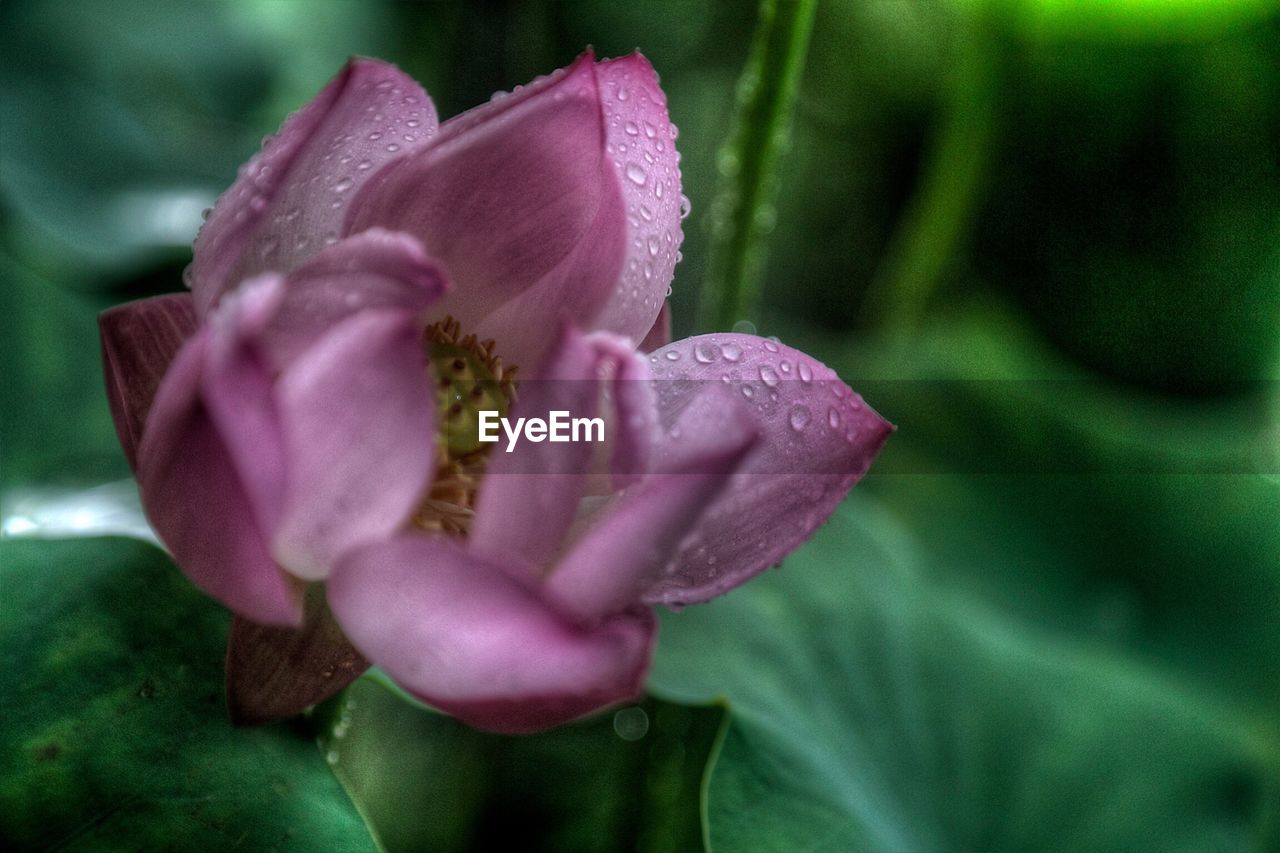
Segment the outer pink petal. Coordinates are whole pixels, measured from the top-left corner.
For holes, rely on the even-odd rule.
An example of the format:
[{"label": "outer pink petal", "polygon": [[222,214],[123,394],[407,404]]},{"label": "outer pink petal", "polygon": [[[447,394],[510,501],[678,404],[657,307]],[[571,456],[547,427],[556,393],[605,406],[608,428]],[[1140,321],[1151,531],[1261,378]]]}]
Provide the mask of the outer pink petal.
[{"label": "outer pink petal", "polygon": [[341,557],[327,587],[331,608],[355,647],[409,691],[478,728],[514,733],[534,731],[556,725],[603,707],[630,699],[640,694],[656,626],[645,609],[611,618],[588,630],[567,620],[498,565],[470,554],[458,543],[442,538],[412,536],[360,548]]},{"label": "outer pink petal", "polygon": [[[301,622],[301,589],[276,568],[269,555],[264,537],[236,465],[206,407],[201,390],[209,356],[210,334],[207,330],[192,338],[178,354],[157,393],[138,454],[138,480],[144,508],[149,520],[182,569],[197,586],[238,613],[262,624],[293,625]],[[260,464],[279,467],[281,459],[272,457],[272,448],[266,446]]]},{"label": "outer pink petal", "polygon": [[[679,456],[664,460],[662,470],[653,473],[617,499],[595,522],[546,580],[547,593],[565,609],[587,620],[633,608],[647,590],[657,584],[686,536],[695,529],[705,510],[719,495],[760,438],[752,421],[736,402],[708,392],[686,409],[678,426],[683,437]],[[714,406],[725,418],[723,430],[699,433],[693,430],[707,421],[697,409],[700,405]],[[727,389],[711,389],[727,395]]]},{"label": "outer pink petal", "polygon": [[[747,404],[764,438],[730,488],[715,501],[699,524],[697,540],[683,548],[666,577],[647,592],[645,601],[678,604],[701,602],[738,585],[778,561],[812,535],[865,472],[892,428],[828,368],[805,354],[777,343],[746,335],[722,334],[702,336],[674,343],[651,355],[651,367],[658,381],[659,403],[664,425],[672,426],[700,395],[727,384]],[[690,429],[712,431],[722,428],[714,419],[702,426],[681,423],[681,435],[664,429],[658,457],[675,452]]]},{"label": "outer pink petal", "polygon": [[191,296],[187,294],[173,294],[133,302],[109,309],[100,315],[99,321],[106,391],[118,437],[131,467],[137,468],[137,449],[149,411],[158,388],[176,353],[197,328]]},{"label": "outer pink petal", "polygon": [[294,575],[313,580],[324,578],[338,553],[355,545],[389,535],[401,527],[424,493],[435,464],[434,406],[419,331],[412,313],[366,310],[335,327],[299,358],[281,378],[276,390],[285,441],[288,477],[284,512],[274,540],[274,556]]},{"label": "outer pink petal", "polygon": [[666,99],[650,62],[638,52],[618,59],[602,61],[597,67],[601,102],[606,118],[606,151],[622,191],[627,223],[627,258],[607,305],[597,319],[595,327],[624,335],[640,342],[655,323],[671,285],[677,256],[683,239],[681,224],[682,188],[678,157],[675,146],[676,130],[669,119]]},{"label": "outer pink petal", "polygon": [[[477,500],[475,515],[468,542],[473,549],[494,559],[508,560],[518,554],[533,571],[546,564],[559,548],[577,510],[591,466],[592,444],[585,442],[534,442],[521,438],[508,453],[505,436],[492,450]],[[596,417],[599,398],[599,353],[587,339],[570,326],[565,326],[539,380],[521,383],[519,401],[507,417],[514,422],[516,418],[535,417],[546,419],[552,410],[570,411],[572,417]]]},{"label": "outer pink petal", "polygon": [[496,339],[502,359],[526,372],[540,362],[560,317],[567,317],[587,330],[611,297],[622,266],[626,227],[621,185],[605,152],[601,100],[590,55],[585,55],[564,72],[494,106],[446,124],[431,145],[381,171],[362,191],[352,208],[347,230],[354,232],[376,225],[406,231],[420,238],[427,251],[444,263],[457,288],[438,304],[432,314],[453,314],[467,331]]},{"label": "outer pink petal", "polygon": [[192,281],[197,310],[202,317],[221,297],[243,279],[266,270],[287,272],[337,238],[348,206],[360,186],[384,164],[426,143],[438,126],[434,106],[418,84],[391,65],[373,59],[352,59],[312,101],[287,119],[276,136],[265,141],[262,151],[248,162],[231,188],[219,199],[195,242]]},{"label": "outer pink petal", "polygon": [[672,333],[670,303],[664,301],[661,309],[651,328],[642,340],[638,348],[640,352],[648,354],[672,341]]},{"label": "outer pink petal", "polygon": [[277,366],[284,367],[336,324],[358,312],[373,309],[397,310],[418,316],[443,295],[448,286],[447,277],[438,263],[426,256],[417,240],[405,234],[373,229],[344,240],[320,252],[288,276],[282,304],[267,329],[267,341]]}]

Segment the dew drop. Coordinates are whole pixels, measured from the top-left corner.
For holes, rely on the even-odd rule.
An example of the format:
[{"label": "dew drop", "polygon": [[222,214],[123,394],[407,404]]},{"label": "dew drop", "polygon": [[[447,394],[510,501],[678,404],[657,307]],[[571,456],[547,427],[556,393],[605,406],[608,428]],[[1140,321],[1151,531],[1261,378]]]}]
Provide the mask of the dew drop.
[{"label": "dew drop", "polygon": [[670,350],[665,353],[665,358],[669,361],[675,362],[679,360],[680,356],[679,352],[675,350]]},{"label": "dew drop", "polygon": [[798,373],[801,380],[807,383],[811,381],[813,377],[812,371],[808,364],[804,362],[800,362],[798,368]]},{"label": "dew drop", "polygon": [[717,358],[719,354],[718,347],[713,343],[703,341],[696,344],[694,348],[694,355],[696,360],[703,364],[709,364],[714,362]]},{"label": "dew drop", "polygon": [[772,339],[766,339],[763,343],[764,348],[771,353],[775,353],[779,352],[779,348],[776,342]]},{"label": "dew drop", "polygon": [[753,398],[754,394],[754,388],[750,385],[743,385],[741,391],[741,392],[745,398],[749,399]]},{"label": "dew drop", "polygon": [[680,217],[682,220],[687,218],[691,214],[692,206],[690,199],[682,193],[680,201]]},{"label": "dew drop", "polygon": [[386,147],[386,151],[392,153],[396,152],[400,150],[400,145],[396,143],[389,143]]},{"label": "dew drop", "polygon": [[651,257],[656,257],[660,248],[660,244],[656,235],[651,235],[647,241],[648,251]]},{"label": "dew drop", "polygon": [[766,365],[761,367],[759,370],[760,379],[770,388],[776,387],[780,380],[778,374],[773,368]]},{"label": "dew drop", "polygon": [[627,134],[631,136],[637,136],[639,132],[639,128],[634,121],[627,121],[624,126],[624,129]]},{"label": "dew drop", "polygon": [[786,360],[782,360],[779,365],[779,370],[782,375],[789,375],[792,370],[792,366],[790,362]]},{"label": "dew drop", "polygon": [[828,412],[828,423],[833,429],[837,429],[841,423],[841,417],[839,412],[835,407],[831,407]]},{"label": "dew drop", "polygon": [[630,181],[638,186],[643,186],[646,181],[646,174],[643,168],[639,164],[633,163],[629,163],[625,169],[626,176]]},{"label": "dew drop", "polygon": [[344,192],[352,187],[354,181],[349,177],[345,177],[338,180],[333,186],[333,191],[339,193]]},{"label": "dew drop", "polygon": [[803,430],[810,423],[811,415],[809,409],[802,405],[797,404],[790,409],[789,418],[789,423],[792,429],[798,432]]},{"label": "dew drop", "polygon": [[382,138],[383,134],[378,131],[372,131],[367,137],[369,141],[376,141]]},{"label": "dew drop", "polygon": [[722,354],[727,361],[732,362],[738,362],[742,356],[743,352],[741,346],[732,342],[722,344],[721,349]]}]

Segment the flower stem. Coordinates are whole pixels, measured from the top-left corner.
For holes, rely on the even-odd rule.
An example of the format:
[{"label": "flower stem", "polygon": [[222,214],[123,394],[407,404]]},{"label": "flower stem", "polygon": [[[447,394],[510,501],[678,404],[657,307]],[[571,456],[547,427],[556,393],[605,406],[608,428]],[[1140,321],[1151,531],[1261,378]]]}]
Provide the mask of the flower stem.
[{"label": "flower stem", "polygon": [[778,165],[788,141],[790,118],[804,65],[818,0],[762,0],[750,56],[737,85],[737,104],[731,131],[716,160],[721,176],[710,214],[711,236],[707,275],[703,285],[701,326],[710,329],[725,329],[742,320],[757,321],[767,236],[774,223]]},{"label": "flower stem", "polygon": [[922,169],[917,190],[902,217],[867,292],[864,304],[867,323],[892,335],[906,335],[918,327],[968,235],[980,198],[980,191],[988,167],[996,113],[997,48],[989,20],[979,10],[972,15],[962,33],[938,132]]}]

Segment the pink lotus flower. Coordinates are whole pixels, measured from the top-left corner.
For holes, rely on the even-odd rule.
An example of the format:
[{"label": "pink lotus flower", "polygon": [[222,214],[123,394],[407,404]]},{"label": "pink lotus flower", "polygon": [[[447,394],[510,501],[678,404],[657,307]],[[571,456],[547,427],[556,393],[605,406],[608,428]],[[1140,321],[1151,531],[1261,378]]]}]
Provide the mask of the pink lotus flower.
[{"label": "pink lotus flower", "polygon": [[[820,525],[867,467],[891,428],[828,369],[803,353],[755,337],[722,333],[669,344],[664,303],[681,241],[681,189],[674,133],[655,73],[640,54],[599,63],[588,53],[566,68],[438,126],[432,102],[415,82],[381,61],[354,59],[253,158],[214,207],[195,245],[187,293],[112,308],[101,319],[107,385],[119,436],[136,474],[149,520],[192,582],[242,616],[262,625],[301,626],[305,591],[321,581],[331,613],[356,649],[414,695],[480,728],[514,732],[542,729],[639,695],[656,636],[651,605],[705,602],[781,560]],[[562,409],[607,420],[607,453],[587,442],[521,442],[507,452],[476,446],[464,428],[479,402],[525,417]]]}]

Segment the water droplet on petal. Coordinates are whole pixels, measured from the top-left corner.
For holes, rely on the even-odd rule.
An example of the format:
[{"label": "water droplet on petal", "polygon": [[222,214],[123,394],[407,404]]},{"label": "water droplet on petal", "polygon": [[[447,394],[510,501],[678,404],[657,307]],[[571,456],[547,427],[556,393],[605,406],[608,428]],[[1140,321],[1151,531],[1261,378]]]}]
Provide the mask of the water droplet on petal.
[{"label": "water droplet on petal", "polygon": [[779,352],[779,348],[774,339],[770,338],[765,340],[763,344],[764,348],[771,353],[775,353]]},{"label": "water droplet on petal", "polygon": [[721,345],[721,351],[725,359],[730,362],[735,362],[739,361],[743,353],[741,346],[732,342]]},{"label": "water droplet on petal", "polygon": [[352,187],[354,181],[349,177],[344,177],[335,182],[332,188],[334,192],[344,192]]},{"label": "water droplet on petal", "polygon": [[647,177],[643,168],[638,163],[629,163],[625,169],[626,177],[632,182],[638,186],[644,186]]},{"label": "water droplet on petal", "polygon": [[841,423],[841,417],[839,412],[835,407],[831,407],[828,412],[828,424],[834,429],[838,428]]},{"label": "water droplet on petal", "polygon": [[800,362],[798,368],[798,373],[801,380],[807,383],[811,381],[813,377],[812,371],[808,364],[804,362]]},{"label": "water droplet on petal", "polygon": [[636,136],[639,132],[639,128],[634,121],[627,121],[624,126],[624,129],[627,134],[631,136]]},{"label": "water droplet on petal", "polygon": [[741,392],[745,398],[750,399],[754,396],[754,389],[750,384],[742,386]]},{"label": "water droplet on petal", "polygon": [[719,354],[719,348],[713,343],[703,341],[696,344],[694,348],[695,359],[699,362],[705,364],[713,363],[717,358]]},{"label": "water droplet on petal", "polygon": [[665,358],[670,361],[678,361],[680,357],[679,351],[674,350],[670,350],[665,353]]},{"label": "water droplet on petal", "polygon": [[651,256],[656,257],[658,253],[660,246],[658,239],[656,236],[651,235],[647,241],[648,251]]},{"label": "water droplet on petal", "polygon": [[680,217],[682,220],[687,218],[691,214],[692,206],[690,199],[682,193],[680,201]]},{"label": "water droplet on petal", "polygon": [[808,424],[810,420],[811,414],[808,408],[802,405],[796,404],[790,411],[788,420],[792,429],[798,432],[803,430]]},{"label": "water droplet on petal", "polygon": [[780,380],[778,374],[773,368],[766,365],[759,368],[759,374],[762,381],[771,388],[777,386]]}]

